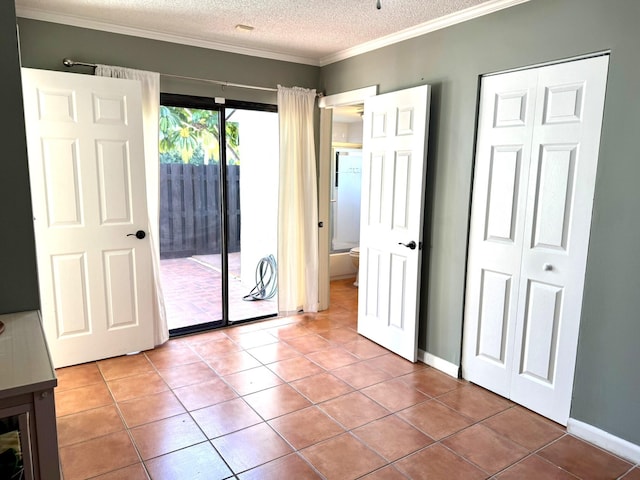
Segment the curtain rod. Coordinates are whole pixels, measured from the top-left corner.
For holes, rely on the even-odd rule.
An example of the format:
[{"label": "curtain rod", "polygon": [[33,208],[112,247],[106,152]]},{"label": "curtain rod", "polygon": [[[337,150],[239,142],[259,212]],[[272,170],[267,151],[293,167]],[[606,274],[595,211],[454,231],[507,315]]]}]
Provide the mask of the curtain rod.
[{"label": "curtain rod", "polygon": [[[211,83],[225,87],[233,87],[251,89],[265,91],[277,92],[278,90],[275,88],[247,85],[234,83],[223,81],[176,75],[172,74],[160,73],[161,76],[188,80],[199,81]],[[95,68],[99,65],[96,64],[78,61],[75,61],[68,58],[63,59],[63,64],[68,67],[79,66],[85,66]],[[317,96],[323,96],[320,92]]]}]

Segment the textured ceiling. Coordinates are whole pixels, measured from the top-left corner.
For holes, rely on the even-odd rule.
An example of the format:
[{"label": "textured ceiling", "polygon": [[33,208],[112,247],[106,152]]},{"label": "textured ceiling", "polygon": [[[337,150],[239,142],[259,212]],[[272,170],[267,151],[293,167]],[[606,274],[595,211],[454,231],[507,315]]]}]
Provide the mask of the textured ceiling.
[{"label": "textured ceiling", "polygon": [[[49,0],[15,0],[18,16],[126,33],[233,51],[320,65],[329,63],[343,52],[393,34],[427,23],[436,23],[457,14],[468,15],[477,11],[485,13],[526,0],[380,0],[382,9],[376,9],[376,0]],[[254,26],[253,31],[239,31],[234,27],[238,24]]]}]

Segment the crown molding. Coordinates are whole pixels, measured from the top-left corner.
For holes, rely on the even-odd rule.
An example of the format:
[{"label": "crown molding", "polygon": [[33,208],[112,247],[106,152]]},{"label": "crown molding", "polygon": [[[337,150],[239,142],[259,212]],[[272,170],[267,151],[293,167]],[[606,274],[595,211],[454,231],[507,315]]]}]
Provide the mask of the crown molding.
[{"label": "crown molding", "polygon": [[315,66],[323,66],[365,53],[476,18],[529,1],[530,0],[491,0],[480,5],[456,12],[416,26],[326,56],[319,59],[254,48],[244,47],[186,36],[170,34],[151,30],[130,27],[99,21],[86,17],[55,13],[39,9],[16,7],[16,17],[62,24],[78,27],[115,33],[215,50],[276,60]]},{"label": "crown molding", "polygon": [[457,24],[467,21],[504,9],[530,1],[528,0],[491,0],[491,1],[453,13],[395,33],[326,56],[320,59],[319,65],[324,66],[406,40],[410,39]]},{"label": "crown molding", "polygon": [[119,34],[132,36],[203,48],[276,60],[315,66],[319,66],[318,59],[259,49],[245,47],[191,37],[171,34],[150,30],[130,27],[99,21],[86,17],[62,14],[36,9],[16,7],[16,17],[24,18],[67,25]]}]

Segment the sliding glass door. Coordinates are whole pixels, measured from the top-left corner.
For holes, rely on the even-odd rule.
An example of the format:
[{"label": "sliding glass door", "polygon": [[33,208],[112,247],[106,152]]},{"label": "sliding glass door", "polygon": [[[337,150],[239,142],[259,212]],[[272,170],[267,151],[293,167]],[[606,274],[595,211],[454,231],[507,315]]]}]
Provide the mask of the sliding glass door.
[{"label": "sliding glass door", "polygon": [[277,114],[274,106],[247,104],[218,105],[212,99],[162,94],[161,99],[160,132],[160,241],[161,273],[170,332],[174,335],[207,329],[256,318],[277,314],[275,266],[278,152]]},{"label": "sliding glass door", "polygon": [[227,149],[226,161],[227,167],[227,184],[237,186],[228,194],[229,232],[235,232],[234,243],[229,242],[229,322],[236,322],[251,318],[275,315],[277,311],[277,274],[276,269],[277,237],[279,133],[277,112],[226,107],[225,114],[227,125],[231,123],[237,126],[237,150]]}]

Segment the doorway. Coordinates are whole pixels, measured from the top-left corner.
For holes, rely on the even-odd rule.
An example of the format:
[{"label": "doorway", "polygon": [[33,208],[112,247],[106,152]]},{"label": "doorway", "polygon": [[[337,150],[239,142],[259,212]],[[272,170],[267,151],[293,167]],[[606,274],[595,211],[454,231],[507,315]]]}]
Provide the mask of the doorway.
[{"label": "doorway", "polygon": [[170,334],[178,335],[277,315],[276,251],[277,247],[278,135],[278,120],[275,106],[234,102],[217,103],[208,98],[163,94],[161,98],[160,129],[160,267]]},{"label": "doorway", "polygon": [[[320,115],[319,184],[319,202],[318,206],[320,226],[319,235],[319,310],[326,310],[329,306],[329,285],[331,276],[337,277],[342,271],[344,276],[355,276],[356,271],[347,252],[341,252],[332,255],[332,242],[331,215],[334,183],[335,159],[334,140],[339,148],[341,143],[348,143],[347,147],[361,148],[362,126],[358,131],[354,129],[349,134],[349,128],[341,134],[334,138],[334,116],[338,123],[351,123],[355,115],[361,123],[360,116],[365,99],[377,95],[378,86],[370,86],[359,89],[323,97],[319,99]],[[341,116],[338,110],[342,108],[351,118],[350,122],[345,122],[346,118]],[[359,142],[348,142],[353,139],[354,132],[357,132]]]},{"label": "doorway", "polygon": [[[369,146],[363,154],[363,167],[361,227],[367,225],[367,229],[358,242],[363,246],[360,255],[358,332],[406,358],[415,361],[417,354],[417,317],[420,262],[422,244],[423,176],[427,134],[430,88],[425,85],[378,96],[376,86],[324,97],[319,102],[321,113],[319,203],[321,228],[329,213],[331,182],[332,139],[331,132],[333,111],[337,106],[364,104],[363,139],[369,140]],[[320,229],[319,290],[320,309],[329,308],[329,261],[323,265],[323,260],[330,258],[329,251],[330,236],[328,230]],[[384,318],[384,312],[394,312],[394,319]],[[384,247],[380,244],[371,247],[376,240],[384,241]],[[384,324],[391,329],[377,328]]]},{"label": "doorway", "polygon": [[342,279],[356,276],[357,272],[351,253],[353,249],[359,247],[360,227],[360,214],[361,192],[363,116],[364,105],[360,104],[346,106],[340,106],[333,109],[332,124],[332,132],[330,206],[330,261],[329,272],[330,280]]}]

